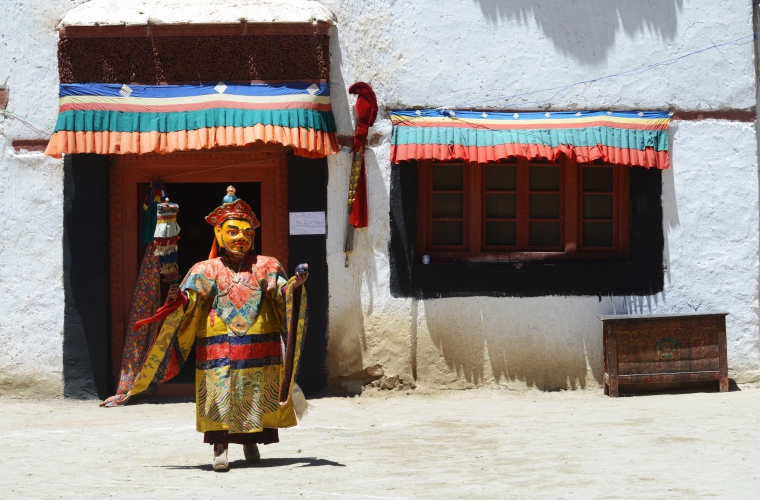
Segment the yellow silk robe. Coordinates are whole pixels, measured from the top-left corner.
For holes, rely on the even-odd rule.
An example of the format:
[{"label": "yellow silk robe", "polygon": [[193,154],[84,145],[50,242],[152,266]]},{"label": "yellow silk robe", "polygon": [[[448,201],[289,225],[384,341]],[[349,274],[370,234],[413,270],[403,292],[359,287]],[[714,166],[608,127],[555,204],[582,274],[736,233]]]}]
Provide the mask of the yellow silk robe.
[{"label": "yellow silk robe", "polygon": [[[226,430],[232,433],[260,432],[264,428],[292,427],[297,423],[290,396],[281,407],[280,389],[283,376],[290,377],[288,396],[293,387],[303,344],[307,315],[306,293],[302,291],[299,310],[293,311],[293,279],[288,281],[280,264],[273,257],[247,256],[237,272],[227,267],[221,258],[197,263],[190,271],[180,286],[188,301],[167,317],[144,363],[129,396],[146,390],[175,376],[188,356],[192,347],[196,342],[196,400],[197,430],[201,432]],[[283,361],[282,339],[287,342],[290,337],[294,344],[293,359]]]}]

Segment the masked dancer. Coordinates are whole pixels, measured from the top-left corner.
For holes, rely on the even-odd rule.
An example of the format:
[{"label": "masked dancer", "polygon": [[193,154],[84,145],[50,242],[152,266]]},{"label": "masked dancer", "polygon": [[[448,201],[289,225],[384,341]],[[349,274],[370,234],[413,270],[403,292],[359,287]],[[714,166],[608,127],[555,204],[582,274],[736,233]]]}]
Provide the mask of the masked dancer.
[{"label": "masked dancer", "polygon": [[275,258],[253,254],[254,234],[260,223],[249,205],[236,197],[234,188],[230,187],[222,205],[204,219],[214,227],[215,238],[209,259],[194,265],[179,286],[172,287],[165,305],[152,317],[137,323],[135,327],[164,319],[164,323],[144,362],[128,396],[134,396],[176,376],[196,343],[196,423],[198,431],[204,433],[204,442],[213,445],[213,468],[217,471],[228,470],[227,450],[230,443],[243,445],[246,461],[254,463],[261,459],[257,445],[279,442],[278,429],[297,425],[292,396],[307,323],[307,302],[304,284],[308,276],[308,268],[304,263],[297,267],[295,277],[288,279],[280,263]]}]

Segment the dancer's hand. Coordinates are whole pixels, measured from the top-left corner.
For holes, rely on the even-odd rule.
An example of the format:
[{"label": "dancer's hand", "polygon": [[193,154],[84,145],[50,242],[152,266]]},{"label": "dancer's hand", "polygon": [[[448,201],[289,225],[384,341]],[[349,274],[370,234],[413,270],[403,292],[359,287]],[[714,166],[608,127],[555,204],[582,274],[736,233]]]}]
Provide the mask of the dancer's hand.
[{"label": "dancer's hand", "polygon": [[305,283],[308,278],[308,274],[296,274],[293,284],[294,289],[299,287]]},{"label": "dancer's hand", "polygon": [[295,274],[295,278],[293,284],[294,289],[299,287],[305,283],[308,278],[309,271],[308,268],[308,264],[301,264],[296,267]]}]

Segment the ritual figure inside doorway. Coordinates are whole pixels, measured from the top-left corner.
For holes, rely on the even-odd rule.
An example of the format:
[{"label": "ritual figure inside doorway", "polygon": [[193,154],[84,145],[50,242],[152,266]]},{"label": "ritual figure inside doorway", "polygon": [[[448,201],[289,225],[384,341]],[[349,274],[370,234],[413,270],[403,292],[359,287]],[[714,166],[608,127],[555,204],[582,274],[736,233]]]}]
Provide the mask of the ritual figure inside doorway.
[{"label": "ritual figure inside doorway", "polygon": [[166,303],[150,321],[164,319],[164,323],[146,358],[130,392],[129,397],[147,390],[176,376],[195,342],[196,346],[196,416],[197,430],[204,433],[204,442],[214,446],[213,469],[221,472],[228,468],[227,450],[229,443],[242,444],[247,462],[258,462],[260,457],[257,445],[279,442],[278,429],[297,425],[292,396],[307,323],[307,301],[303,284],[308,278],[308,265],[298,265],[295,277],[288,279],[280,263],[275,258],[253,254],[254,233],[260,224],[248,203],[234,196],[234,188],[229,188],[223,204],[205,218],[214,228],[215,238],[209,259],[195,264],[178,287],[171,287]]}]

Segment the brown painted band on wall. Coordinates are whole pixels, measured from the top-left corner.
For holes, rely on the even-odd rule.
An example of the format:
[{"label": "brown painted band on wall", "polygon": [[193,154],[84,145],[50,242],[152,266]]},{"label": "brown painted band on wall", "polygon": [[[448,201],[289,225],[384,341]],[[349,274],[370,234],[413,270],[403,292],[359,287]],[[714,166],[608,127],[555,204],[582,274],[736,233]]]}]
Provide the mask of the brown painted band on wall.
[{"label": "brown painted band on wall", "polygon": [[39,140],[16,140],[12,141],[12,146],[17,153],[23,150],[31,152],[44,152],[50,139],[41,139]]},{"label": "brown painted band on wall", "polygon": [[61,83],[132,83],[153,85],[167,83],[231,81],[325,81],[329,79],[329,34],[263,34],[254,36],[228,35],[160,36],[137,36],[82,38],[62,38],[58,43],[59,78]]},{"label": "brown painted band on wall", "polygon": [[94,38],[172,36],[209,36],[232,35],[291,35],[328,34],[331,25],[325,22],[309,23],[249,23],[243,22],[228,24],[187,24],[165,25],[113,26],[70,26],[59,29],[59,38]]},{"label": "brown painted band on wall", "polygon": [[349,147],[349,148],[353,147],[354,137],[353,135],[338,135],[338,144],[342,147]]},{"label": "brown painted band on wall", "polygon": [[709,119],[723,120],[745,122],[755,122],[757,118],[757,115],[755,111],[741,111],[735,110],[733,111],[681,111],[675,112],[671,118],[672,120],[691,121],[699,121]]}]

